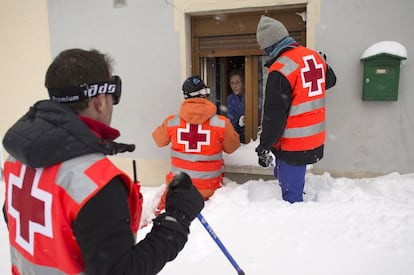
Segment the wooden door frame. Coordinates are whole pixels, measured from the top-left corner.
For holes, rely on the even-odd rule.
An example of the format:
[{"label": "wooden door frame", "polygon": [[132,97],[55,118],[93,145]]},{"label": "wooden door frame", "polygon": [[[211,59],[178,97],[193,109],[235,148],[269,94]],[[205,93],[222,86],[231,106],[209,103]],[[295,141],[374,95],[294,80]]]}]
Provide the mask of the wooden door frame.
[{"label": "wooden door frame", "polygon": [[245,56],[245,96],[246,100],[245,115],[246,124],[245,129],[245,139],[247,144],[251,140],[256,140],[257,137],[258,127],[256,127],[259,119],[258,112],[258,75],[259,70],[258,67],[258,56]]}]

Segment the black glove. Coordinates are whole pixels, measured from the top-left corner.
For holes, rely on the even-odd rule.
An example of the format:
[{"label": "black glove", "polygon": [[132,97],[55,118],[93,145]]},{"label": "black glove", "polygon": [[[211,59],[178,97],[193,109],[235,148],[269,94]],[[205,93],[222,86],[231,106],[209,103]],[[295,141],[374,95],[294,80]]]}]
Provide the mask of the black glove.
[{"label": "black glove", "polygon": [[100,142],[100,144],[103,149],[105,154],[111,155],[115,155],[119,153],[128,152],[133,152],[135,149],[135,145],[133,144],[129,144],[119,143],[102,139],[98,141]]},{"label": "black glove", "polygon": [[258,162],[260,166],[265,167],[269,167],[270,164],[273,163],[273,156],[269,154],[269,150],[267,150],[263,148],[259,145],[255,150],[257,152],[258,158]]},{"label": "black glove", "polygon": [[204,200],[202,196],[192,183],[191,179],[188,174],[182,172],[175,176],[168,186],[168,191],[166,197],[166,204],[165,208],[167,214],[170,214],[177,219],[177,221],[185,227],[188,228],[192,220],[194,220],[203,208],[204,206]]}]

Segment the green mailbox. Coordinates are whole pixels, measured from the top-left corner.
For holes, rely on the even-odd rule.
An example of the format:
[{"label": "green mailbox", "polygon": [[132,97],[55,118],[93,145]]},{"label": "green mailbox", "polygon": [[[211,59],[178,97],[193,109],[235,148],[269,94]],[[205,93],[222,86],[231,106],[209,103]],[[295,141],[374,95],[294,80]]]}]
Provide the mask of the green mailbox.
[{"label": "green mailbox", "polygon": [[400,61],[407,58],[387,53],[380,53],[375,55],[367,57],[361,59],[364,63],[363,91],[362,98],[363,100],[372,101],[396,101],[398,98],[399,76],[400,72]]}]

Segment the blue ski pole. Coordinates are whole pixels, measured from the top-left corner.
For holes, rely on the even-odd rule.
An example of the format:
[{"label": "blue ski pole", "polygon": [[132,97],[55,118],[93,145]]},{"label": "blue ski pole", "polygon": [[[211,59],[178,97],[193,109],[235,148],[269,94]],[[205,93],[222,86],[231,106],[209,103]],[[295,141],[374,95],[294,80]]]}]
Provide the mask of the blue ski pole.
[{"label": "blue ski pole", "polygon": [[245,275],[244,271],[240,268],[236,262],[227,250],[216,234],[211,227],[204,218],[200,212],[197,217],[198,219],[216,243],[227,258],[236,270],[238,273],[238,275]]}]

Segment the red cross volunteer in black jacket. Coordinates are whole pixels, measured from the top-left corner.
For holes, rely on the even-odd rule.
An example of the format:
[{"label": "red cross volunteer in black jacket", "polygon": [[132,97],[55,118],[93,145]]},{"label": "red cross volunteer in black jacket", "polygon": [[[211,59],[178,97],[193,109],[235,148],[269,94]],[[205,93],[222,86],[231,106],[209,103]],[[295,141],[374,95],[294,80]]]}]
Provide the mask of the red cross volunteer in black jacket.
[{"label": "red cross volunteer in black jacket", "polygon": [[173,260],[186,243],[190,224],[204,206],[203,199],[186,173],[179,174],[172,180],[166,201],[166,211],[155,219],[150,233],[137,244],[134,237],[139,224],[143,200],[138,186],[126,174],[115,166],[106,156],[134,150],[134,145],[113,142],[121,134],[110,125],[114,105],[118,104],[121,94],[121,79],[117,76],[112,76],[111,58],[95,50],[70,49],[60,53],[48,68],[45,84],[49,92],[50,99],[37,102],[7,132],[3,140],[3,145],[10,155],[4,166],[4,175],[6,187],[6,197],[3,211],[8,227],[13,275],[36,274],[78,274],[93,275],[116,274],[157,274],[167,262]]},{"label": "red cross volunteer in black jacket", "polygon": [[281,22],[266,16],[262,16],[257,27],[257,42],[270,58],[266,65],[268,72],[263,110],[262,131],[260,137],[260,143],[256,149],[259,159],[259,165],[268,167],[273,159],[268,154],[270,150],[276,157],[276,162],[274,173],[278,179],[282,190],[282,198],[292,203],[303,201],[303,194],[305,179],[306,165],[315,163],[323,158],[324,143],[326,134],[325,129],[325,91],[335,85],[336,77],[331,67],[327,64],[322,56],[313,50],[298,45],[294,39],[290,37],[285,27]]}]

